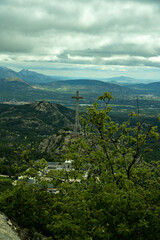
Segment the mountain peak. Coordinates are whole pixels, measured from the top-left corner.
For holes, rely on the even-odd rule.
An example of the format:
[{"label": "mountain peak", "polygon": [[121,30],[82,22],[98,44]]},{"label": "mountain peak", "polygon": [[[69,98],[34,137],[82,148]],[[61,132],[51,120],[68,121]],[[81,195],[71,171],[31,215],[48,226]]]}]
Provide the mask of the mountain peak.
[{"label": "mountain peak", "polygon": [[13,70],[6,67],[1,67],[0,65],[0,78],[3,79],[13,77],[18,77],[18,73]]},{"label": "mountain peak", "polygon": [[55,110],[55,106],[56,104],[51,103],[44,100],[40,101],[38,101],[33,104],[33,107],[38,111],[45,112],[49,112]]},{"label": "mountain peak", "polygon": [[23,70],[19,71],[20,73],[25,72],[29,72],[29,70],[27,69],[21,69]]},{"label": "mountain peak", "polygon": [[27,69],[23,69],[18,73],[21,74],[39,74],[37,73],[36,73]]}]

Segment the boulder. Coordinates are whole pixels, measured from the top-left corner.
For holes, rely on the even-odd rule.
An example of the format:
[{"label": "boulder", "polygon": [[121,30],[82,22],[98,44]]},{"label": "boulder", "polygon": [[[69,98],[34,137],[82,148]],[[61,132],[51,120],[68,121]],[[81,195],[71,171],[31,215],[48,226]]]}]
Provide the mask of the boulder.
[{"label": "boulder", "polygon": [[23,238],[20,238],[17,231],[18,231],[18,230],[14,224],[2,213],[0,213],[0,240],[20,240]]}]

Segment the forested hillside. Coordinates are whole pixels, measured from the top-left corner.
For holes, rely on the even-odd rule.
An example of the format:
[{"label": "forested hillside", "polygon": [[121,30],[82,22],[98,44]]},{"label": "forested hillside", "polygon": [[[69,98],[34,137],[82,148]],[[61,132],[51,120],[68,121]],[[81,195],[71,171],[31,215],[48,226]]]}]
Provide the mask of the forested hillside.
[{"label": "forested hillside", "polygon": [[44,101],[40,101],[42,102],[37,102],[32,104],[18,105],[0,104],[0,118],[1,138],[1,142],[6,142],[13,143],[25,141],[29,142],[36,141],[45,135],[45,136],[49,136],[54,133],[61,129],[67,128],[71,128],[74,121],[74,111],[63,106],[58,104],[54,104]]}]

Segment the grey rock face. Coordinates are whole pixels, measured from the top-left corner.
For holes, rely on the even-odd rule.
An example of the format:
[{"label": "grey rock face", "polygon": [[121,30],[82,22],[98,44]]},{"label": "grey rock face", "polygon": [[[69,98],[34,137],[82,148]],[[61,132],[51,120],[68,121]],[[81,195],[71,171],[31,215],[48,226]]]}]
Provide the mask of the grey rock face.
[{"label": "grey rock face", "polygon": [[17,230],[15,226],[12,223],[4,214],[0,213],[0,240],[22,240],[19,237],[17,232],[15,231]]},{"label": "grey rock face", "polygon": [[13,221],[12,221],[4,214],[0,212],[0,240],[47,240],[47,237],[46,237],[41,234],[37,232],[33,232],[28,229],[20,227],[18,224]]},{"label": "grey rock face", "polygon": [[52,154],[61,154],[63,149],[70,144],[73,140],[72,132],[68,131],[67,132],[63,131],[60,131],[59,134],[56,134],[49,137],[43,140],[39,146],[39,150],[42,152],[46,152]]}]

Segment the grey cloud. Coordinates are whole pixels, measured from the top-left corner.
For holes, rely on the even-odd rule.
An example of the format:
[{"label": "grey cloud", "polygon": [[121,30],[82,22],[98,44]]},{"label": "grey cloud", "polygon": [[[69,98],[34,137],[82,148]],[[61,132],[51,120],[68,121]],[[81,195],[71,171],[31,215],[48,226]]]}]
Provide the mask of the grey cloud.
[{"label": "grey cloud", "polygon": [[[151,0],[153,1],[149,0],[141,0],[142,4],[143,3],[155,4],[160,5],[160,1],[158,0]],[[135,0],[138,2],[139,2],[139,0]],[[134,0],[129,0],[132,1]]]},{"label": "grey cloud", "polygon": [[0,52],[5,53],[3,52],[20,53],[27,53],[32,52],[32,50],[34,49],[34,45],[35,44],[31,43],[31,40],[27,41],[28,39],[23,36],[17,35],[19,34],[13,34],[12,36],[12,32],[5,32],[0,35]]},{"label": "grey cloud", "polygon": [[122,66],[120,65],[127,66],[140,66],[155,67],[160,68],[160,63],[149,61],[151,60],[145,59],[142,60],[134,58],[129,58],[131,59],[123,60],[124,59],[120,60],[111,60],[105,61],[105,65],[118,65]]},{"label": "grey cloud", "polygon": [[75,60],[77,61],[71,60],[64,60],[64,62],[72,63],[72,64],[76,63],[81,64],[94,64],[98,65],[119,66],[131,66],[133,67],[138,66],[136,67],[140,66],[143,67],[141,66],[151,67],[160,68],[160,62],[154,62],[147,59],[138,59],[134,58],[126,59],[118,59],[112,60],[113,59],[103,60],[99,58],[97,60],[92,62],[88,61],[82,61]]},{"label": "grey cloud", "polygon": [[[159,63],[150,61],[149,58],[160,55],[160,29],[159,25],[160,19],[159,8],[160,4],[160,0],[126,0],[122,1],[118,0],[104,0],[100,1],[96,0],[60,0],[47,0],[49,1],[39,0],[35,1],[31,0],[0,0],[0,52],[14,55],[18,58],[20,53],[24,53],[23,60],[28,54],[39,61],[46,55],[51,62],[54,55],[58,59],[53,61],[58,63],[83,64],[103,64],[133,66],[141,65],[159,67]],[[113,60],[112,56],[118,56],[122,59],[125,56],[129,56],[128,60]],[[105,62],[103,58],[109,58]],[[78,55],[81,59],[76,58]],[[136,57],[140,57],[139,61]],[[139,42],[136,38],[139,37]],[[69,59],[68,55],[72,56]]]},{"label": "grey cloud", "polygon": [[90,49],[78,50],[66,51],[59,55],[59,57],[63,57],[68,55],[69,54],[72,56],[93,57],[109,57],[117,55],[123,56],[126,55],[130,56],[149,57],[154,57],[160,55],[160,46],[153,45],[147,45],[132,43],[118,43],[118,39],[116,43],[112,43],[105,46],[101,47],[97,49]]},{"label": "grey cloud", "polygon": [[142,45],[130,44],[112,44],[99,49],[87,49],[80,51],[65,51],[61,54],[59,56],[59,62],[64,62],[80,64],[90,64],[101,65],[99,64],[106,65],[104,64],[111,65],[115,65],[134,66],[143,66],[160,67],[160,62],[154,62],[149,59],[152,57],[158,57],[160,54],[160,47],[159,49],[153,48],[153,49],[148,47],[144,48],[143,47]]},{"label": "grey cloud", "polygon": [[[5,8],[3,12],[3,6],[0,10],[1,22],[5,21],[6,27],[14,29],[19,29],[19,31],[26,31],[32,34],[36,32],[55,29],[56,30],[68,31],[72,32],[73,31],[78,32],[82,31],[92,33],[94,34],[102,32],[116,31],[131,30],[133,31],[134,25],[137,21],[137,16],[136,12],[132,8],[127,10],[123,9],[124,14],[118,15],[115,11],[115,15],[107,17],[108,14],[106,2],[102,1],[106,7],[106,9],[100,8],[101,4],[95,4],[96,1],[93,1],[93,7],[89,6],[88,2],[82,4],[81,1],[67,1],[67,4],[62,1],[47,1],[46,3],[36,4],[33,2],[28,1],[28,6],[24,0],[24,5],[20,4],[15,7],[12,2],[12,4],[8,6],[8,13],[6,14]],[[88,7],[90,11],[94,16],[95,22],[88,24],[87,18],[85,23],[82,22],[83,17],[83,13]],[[136,30],[138,30],[141,24],[147,24],[142,15],[138,17],[140,24],[136,25]],[[98,5],[101,10],[100,13],[97,9]],[[124,4],[119,4],[118,7],[122,5]],[[112,10],[112,11],[114,15],[114,10]],[[96,13],[99,12],[99,14]]]},{"label": "grey cloud", "polygon": [[[137,16],[137,11],[133,11],[133,8],[126,9],[121,6],[125,5],[119,3],[117,7],[121,7],[121,12],[120,16],[116,11],[114,14],[114,7],[109,15],[107,10],[108,5],[105,5],[109,2],[103,1],[100,3],[96,1],[91,1],[93,2],[93,6],[80,1],[67,1],[67,4],[62,1],[48,1],[45,3],[40,1],[42,5],[36,3],[28,1],[28,6],[24,0],[24,5],[20,4],[15,7],[13,3],[8,7],[8,11],[7,15],[4,7],[0,8],[0,16],[1,23],[5,22],[7,28],[17,29],[20,31],[27,31],[27,33],[42,32],[46,30],[53,30],[68,32],[81,32],[81,31],[85,33],[96,34],[113,31],[117,31],[118,32],[127,30],[128,31],[141,31],[141,25],[143,28],[145,24],[150,25],[149,21],[147,17],[147,13],[144,12],[142,16]],[[84,16],[83,15],[87,8],[88,10],[88,15],[90,12],[93,16],[93,23],[88,24],[88,19],[84,22],[82,21]],[[106,8],[104,10],[101,6],[102,2]],[[87,12],[86,15],[87,18]]]}]

